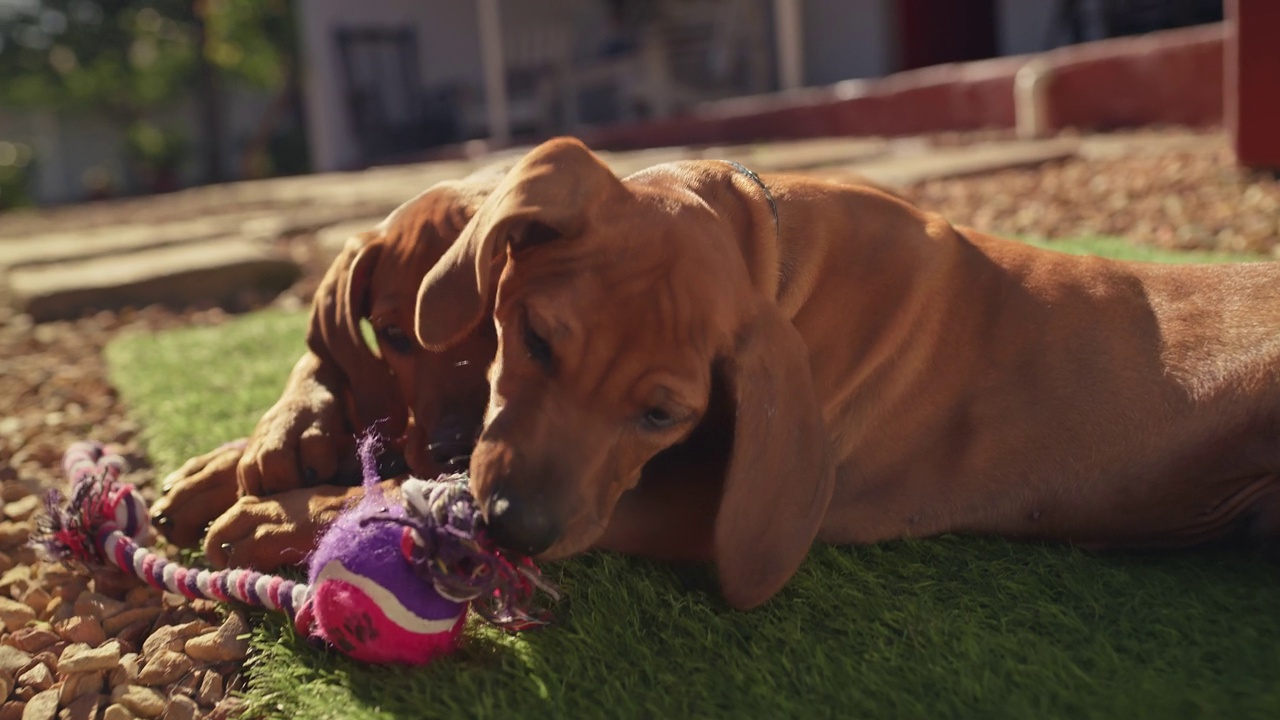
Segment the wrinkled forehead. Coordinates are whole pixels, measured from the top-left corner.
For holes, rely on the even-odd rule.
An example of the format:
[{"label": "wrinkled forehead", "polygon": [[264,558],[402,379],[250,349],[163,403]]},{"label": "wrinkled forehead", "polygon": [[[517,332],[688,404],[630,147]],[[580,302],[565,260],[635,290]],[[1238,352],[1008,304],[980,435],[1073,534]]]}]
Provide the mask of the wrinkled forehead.
[{"label": "wrinkled forehead", "polygon": [[624,179],[628,194],[589,216],[583,236],[555,241],[513,256],[499,290],[499,301],[530,302],[555,314],[577,318],[584,324],[616,322],[623,317],[638,332],[650,331],[672,336],[705,335],[728,313],[725,248],[727,227],[706,200],[685,183],[679,166],[655,168]]}]

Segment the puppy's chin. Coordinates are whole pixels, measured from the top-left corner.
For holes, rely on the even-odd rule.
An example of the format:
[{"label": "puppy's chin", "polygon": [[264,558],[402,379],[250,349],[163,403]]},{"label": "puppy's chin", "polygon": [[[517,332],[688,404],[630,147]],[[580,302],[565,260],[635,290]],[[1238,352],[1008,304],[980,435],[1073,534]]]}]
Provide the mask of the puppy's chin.
[{"label": "puppy's chin", "polygon": [[562,560],[587,551],[594,547],[604,534],[605,525],[593,517],[577,526],[571,527],[561,539],[535,558],[538,562]]}]

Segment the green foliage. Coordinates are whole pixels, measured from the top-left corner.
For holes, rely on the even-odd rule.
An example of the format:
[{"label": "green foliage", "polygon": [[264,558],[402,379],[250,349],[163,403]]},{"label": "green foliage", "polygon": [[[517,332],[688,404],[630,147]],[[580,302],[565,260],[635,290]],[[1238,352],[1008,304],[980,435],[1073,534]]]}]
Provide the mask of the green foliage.
[{"label": "green foliage", "polygon": [[283,83],[294,41],[291,12],[287,0],[31,0],[25,3],[0,6],[0,42],[0,103],[19,106],[102,111],[127,123],[152,109],[189,95],[203,58],[230,77],[262,87],[276,87]]},{"label": "green foliage", "polygon": [[[369,667],[309,646],[277,615],[257,614],[249,672],[251,716],[290,718],[1083,718],[1279,718],[1280,712],[1280,576],[1273,565],[1238,548],[1146,555],[1096,554],[1069,548],[972,538],[947,537],[864,547],[818,547],[784,591],[759,609],[743,614],[724,607],[705,568],[673,566],[596,552],[546,568],[568,595],[561,626],[509,636],[473,622],[460,652],[423,669]],[[108,348],[112,374],[124,400],[145,424],[150,453],[163,471],[248,430],[277,395],[302,346],[305,316],[261,312],[220,327],[123,338]],[[1062,251],[1133,255],[1134,251],[1111,239],[1052,242]]]},{"label": "green foliage", "polygon": [[27,144],[0,141],[0,211],[10,209],[29,206],[32,202],[29,193],[28,184],[31,174],[32,150]]}]

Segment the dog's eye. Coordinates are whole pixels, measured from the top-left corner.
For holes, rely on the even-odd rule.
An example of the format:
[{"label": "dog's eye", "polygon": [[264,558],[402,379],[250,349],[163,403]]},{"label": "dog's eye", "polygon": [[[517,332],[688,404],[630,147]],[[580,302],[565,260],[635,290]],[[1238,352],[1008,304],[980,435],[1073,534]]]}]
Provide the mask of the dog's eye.
[{"label": "dog's eye", "polygon": [[413,340],[399,327],[395,325],[389,325],[382,328],[379,332],[381,338],[393,351],[403,354],[410,352],[414,344]]},{"label": "dog's eye", "polygon": [[553,362],[553,354],[550,344],[533,330],[530,324],[526,321],[524,327],[523,339],[530,357],[540,365],[549,370]]},{"label": "dog's eye", "polygon": [[659,407],[652,407],[645,411],[641,418],[643,424],[647,429],[660,430],[668,428],[675,424],[677,418],[666,410]]}]

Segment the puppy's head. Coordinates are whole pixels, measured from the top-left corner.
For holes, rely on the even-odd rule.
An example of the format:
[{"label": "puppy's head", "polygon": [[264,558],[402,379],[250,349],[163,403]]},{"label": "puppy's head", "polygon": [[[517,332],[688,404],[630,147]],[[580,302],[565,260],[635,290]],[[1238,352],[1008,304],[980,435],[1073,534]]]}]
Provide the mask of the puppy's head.
[{"label": "puppy's head", "polygon": [[[605,530],[620,496],[637,485],[646,462],[685,440],[704,422],[715,389],[733,405],[726,427],[701,430],[733,434],[724,478],[706,478],[723,487],[714,527],[714,553],[724,594],[734,606],[749,607],[769,597],[791,576],[811,545],[832,490],[832,472],[803,340],[774,304],[779,263],[773,218],[758,186],[725,163],[707,162],[664,165],[621,180],[579,142],[561,138],[538,147],[518,163],[479,210],[458,241],[424,279],[418,299],[417,336],[424,347],[453,348],[484,322],[495,283],[498,353],[490,371],[490,396],[485,426],[471,460],[471,484],[497,540],[513,549],[553,560],[591,547]],[[431,312],[448,300],[449,313]]]},{"label": "puppy's head", "polygon": [[[325,276],[315,296],[308,339],[312,351],[336,364],[344,372],[350,392],[352,433],[374,426],[403,449],[410,470],[425,477],[464,466],[479,429],[489,390],[485,373],[497,346],[493,327],[482,323],[444,352],[427,351],[417,343],[413,332],[418,285],[450,247],[499,176],[485,178],[437,184],[392,212],[379,226],[350,239]],[[368,324],[374,341],[368,342],[361,325]]]}]

